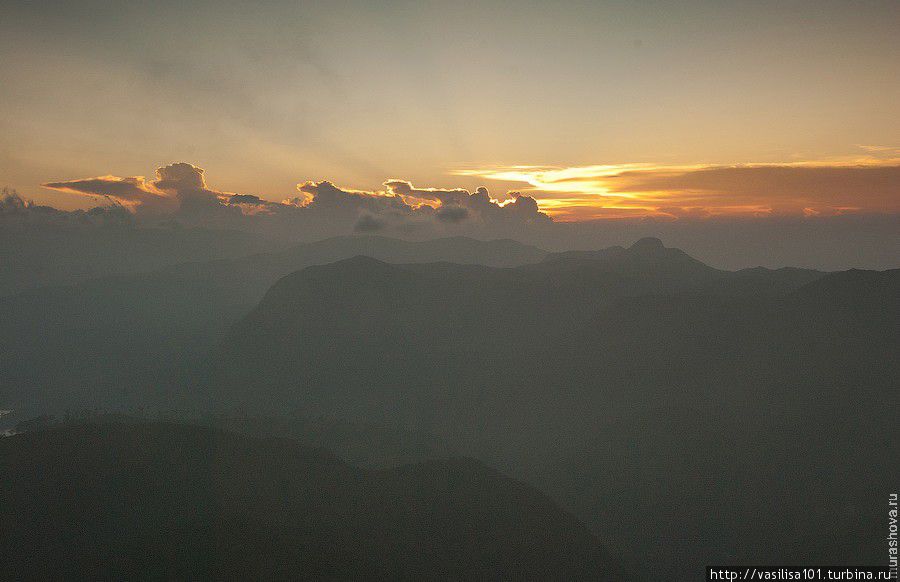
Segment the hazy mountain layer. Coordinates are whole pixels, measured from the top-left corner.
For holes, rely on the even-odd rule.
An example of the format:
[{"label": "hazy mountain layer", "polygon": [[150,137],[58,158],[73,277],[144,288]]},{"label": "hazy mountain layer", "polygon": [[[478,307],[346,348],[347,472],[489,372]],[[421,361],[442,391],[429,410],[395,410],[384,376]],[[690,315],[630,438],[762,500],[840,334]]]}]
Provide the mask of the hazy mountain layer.
[{"label": "hazy mountain layer", "polygon": [[4,409],[26,404],[113,407],[136,402],[219,416],[218,425],[245,432],[279,435],[330,448],[356,463],[377,466],[461,451],[541,488],[574,513],[647,577],[692,581],[706,563],[878,563],[880,506],[871,503],[891,487],[892,459],[899,455],[892,412],[898,408],[896,353],[900,352],[900,271],[824,273],[799,269],[720,271],[649,238],[627,248],[550,254],[504,241],[484,243],[459,238],[415,244],[378,238],[336,239],[245,259],[181,265],[156,272],[22,294],[1,301]]},{"label": "hazy mountain layer", "polygon": [[44,288],[0,298],[0,407],[18,409],[31,406],[33,410],[147,404],[160,404],[155,396],[173,381],[173,375],[193,366],[209,350],[234,321],[247,313],[279,278],[304,267],[366,254],[391,262],[448,261],[502,266],[519,265],[543,259],[545,252],[511,241],[479,241],[459,237],[421,242],[409,242],[374,236],[336,238],[297,246],[279,252],[258,254],[242,258],[180,264],[156,271],[106,277],[71,286]]},{"label": "hazy mountain layer", "polygon": [[867,525],[876,521],[875,490],[888,490],[897,444],[889,411],[897,408],[895,353],[900,352],[900,271],[821,273],[794,269],[718,271],[651,239],[626,249],[552,255],[544,262],[507,269],[446,264],[392,265],[364,257],[300,271],[281,280],[229,335],[207,363],[208,380],[196,387],[212,408],[269,411],[288,408],[357,421],[371,420],[443,436],[452,448],[466,451],[548,490],[636,562],[650,563],[654,576],[690,580],[704,562],[729,561],[740,563],[863,562],[879,559],[877,537]]},{"label": "hazy mountain layer", "polygon": [[4,223],[0,229],[0,296],[49,285],[69,285],[105,276],[152,270],[187,261],[207,261],[220,258],[235,257],[277,248],[284,245],[255,234],[245,232],[199,228],[141,228],[130,225],[63,225],[51,226],[44,223],[15,225]]}]

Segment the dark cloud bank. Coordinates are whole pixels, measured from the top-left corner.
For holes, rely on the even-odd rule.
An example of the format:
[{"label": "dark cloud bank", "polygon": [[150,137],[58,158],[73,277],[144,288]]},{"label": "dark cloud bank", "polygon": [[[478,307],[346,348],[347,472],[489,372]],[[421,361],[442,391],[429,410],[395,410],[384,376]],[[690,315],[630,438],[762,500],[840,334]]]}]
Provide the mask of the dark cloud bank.
[{"label": "dark cloud bank", "polygon": [[424,239],[447,236],[467,236],[483,239],[511,238],[551,250],[588,249],[628,243],[646,236],[662,237],[668,245],[681,247],[713,265],[731,268],[751,266],[801,266],[828,269],[897,267],[900,254],[900,215],[893,213],[851,213],[827,216],[776,215],[764,217],[641,218],[560,223],[540,211],[534,198],[513,191],[497,200],[483,187],[475,190],[419,188],[404,180],[387,180],[382,191],[361,191],[342,188],[329,181],[299,183],[296,196],[275,203],[252,194],[230,193],[209,187],[203,169],[187,163],[176,163],[157,169],[155,178],[106,176],[48,183],[44,187],[98,198],[99,206],[87,211],[68,212],[29,203],[8,191],[0,202],[0,224],[23,224],[132,225],[136,227],[178,226],[238,230],[290,241],[306,241],[351,234],[377,234],[408,239]]}]

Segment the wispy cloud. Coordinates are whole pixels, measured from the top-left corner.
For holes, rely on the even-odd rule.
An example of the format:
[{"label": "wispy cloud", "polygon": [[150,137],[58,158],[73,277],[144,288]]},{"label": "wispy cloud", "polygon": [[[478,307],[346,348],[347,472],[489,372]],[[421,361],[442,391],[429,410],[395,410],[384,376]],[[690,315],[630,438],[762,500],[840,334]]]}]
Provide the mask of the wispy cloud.
[{"label": "wispy cloud", "polygon": [[831,215],[851,212],[900,213],[900,160],[893,158],[870,158],[847,161],[816,161],[773,164],[707,165],[663,165],[641,164],[601,165],[562,168],[554,167],[519,166],[457,169],[451,173],[522,185],[521,191],[533,196],[543,211],[561,220],[653,216],[670,218],[739,215],[760,216],[789,214],[804,215]]}]

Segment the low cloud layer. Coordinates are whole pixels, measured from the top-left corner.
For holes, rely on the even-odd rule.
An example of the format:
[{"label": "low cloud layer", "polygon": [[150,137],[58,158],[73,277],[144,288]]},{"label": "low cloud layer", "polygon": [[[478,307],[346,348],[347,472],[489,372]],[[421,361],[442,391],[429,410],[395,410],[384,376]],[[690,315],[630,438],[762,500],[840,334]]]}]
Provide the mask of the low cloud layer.
[{"label": "low cloud layer", "polygon": [[203,169],[187,163],[177,163],[157,169],[155,181],[140,176],[130,177],[107,176],[45,183],[45,188],[104,199],[109,206],[127,209],[140,222],[150,223],[173,220],[185,225],[252,230],[274,235],[305,239],[361,232],[393,234],[416,233],[422,236],[436,236],[454,234],[512,236],[527,224],[550,224],[550,218],[539,210],[536,200],[528,196],[510,193],[502,201],[493,199],[485,188],[479,188],[473,193],[461,189],[449,190],[417,188],[405,180],[388,180],[381,191],[362,191],[342,188],[328,181],[308,182],[297,185],[297,195],[276,203],[254,195],[225,192],[208,187]]},{"label": "low cloud layer", "polygon": [[645,164],[559,168],[516,167],[458,170],[458,174],[522,185],[523,190],[538,199],[543,210],[562,220],[581,220],[599,218],[645,217],[670,218],[699,218],[723,216],[824,216],[854,213],[900,213],[900,159],[826,163],[760,164],[725,166],[653,166]]},{"label": "low cloud layer", "polygon": [[118,204],[94,207],[88,210],[65,211],[48,206],[36,204],[22,197],[14,190],[3,188],[0,192],[0,226],[9,227],[18,225],[23,226],[97,226],[122,225],[129,226],[135,223],[134,215],[124,207]]},{"label": "low cloud layer", "polygon": [[106,176],[48,183],[45,187],[98,199],[98,208],[69,212],[29,203],[10,193],[0,203],[0,223],[164,226],[173,225],[239,230],[291,241],[306,241],[351,234],[376,234],[412,240],[458,235],[484,239],[511,238],[550,250],[589,249],[628,243],[646,236],[657,236],[716,266],[805,266],[825,269],[896,267],[900,243],[900,159],[872,162],[727,166],[600,166],[569,168],[516,167],[456,172],[498,183],[506,193],[495,197],[486,190],[423,188],[401,179],[388,179],[380,190],[353,190],[325,181],[299,183],[294,193],[277,202],[249,193],[226,192],[210,186],[202,168],[182,162],[157,169],[155,178]]}]

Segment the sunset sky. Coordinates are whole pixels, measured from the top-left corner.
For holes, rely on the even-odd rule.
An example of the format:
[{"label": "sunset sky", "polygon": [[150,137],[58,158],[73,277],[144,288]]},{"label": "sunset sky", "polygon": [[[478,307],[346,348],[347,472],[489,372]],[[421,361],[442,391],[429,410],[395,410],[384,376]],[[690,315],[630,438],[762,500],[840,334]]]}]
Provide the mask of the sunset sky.
[{"label": "sunset sky", "polygon": [[[154,171],[180,161],[204,169],[219,195],[246,194],[277,202],[312,196],[302,185],[326,180],[346,191],[378,196],[396,194],[389,181],[405,181],[418,190],[486,187],[497,205],[511,204],[511,190],[535,198],[539,209],[559,221],[643,216],[682,217],[900,213],[900,5],[897,1],[661,2],[191,2],[4,2],[0,8],[0,185],[17,189],[25,198],[67,210],[117,201],[133,207],[165,199],[170,191]],[[137,185],[131,198],[110,194],[111,182]],[[411,204],[442,204],[440,197],[403,197]]]}]

